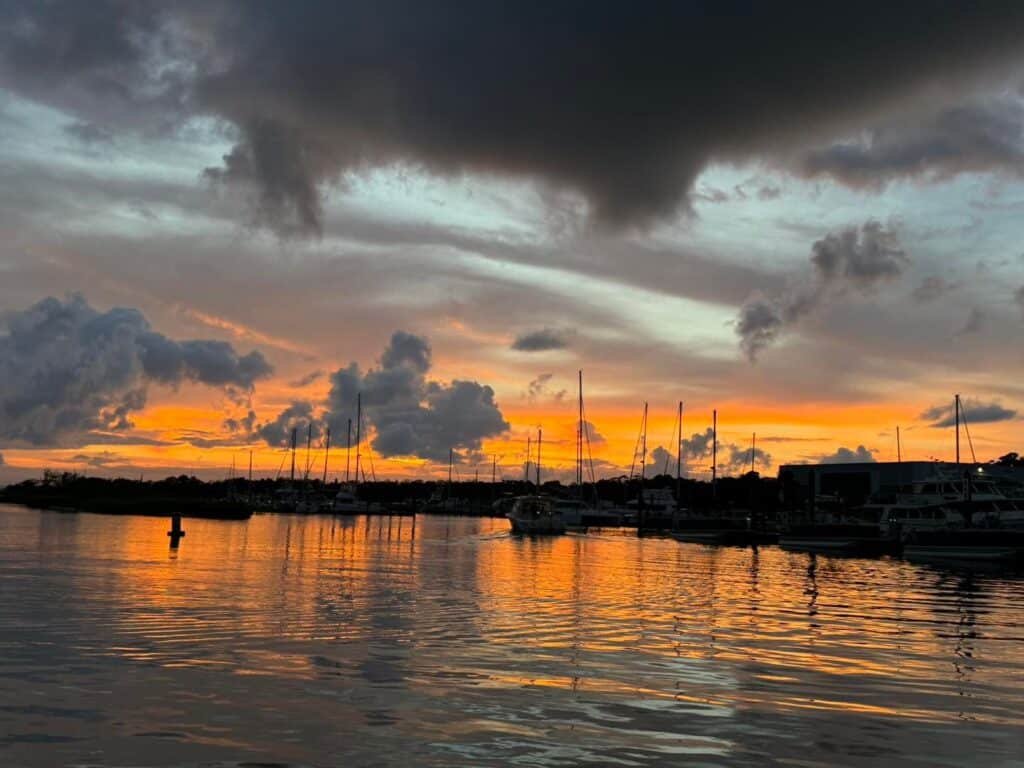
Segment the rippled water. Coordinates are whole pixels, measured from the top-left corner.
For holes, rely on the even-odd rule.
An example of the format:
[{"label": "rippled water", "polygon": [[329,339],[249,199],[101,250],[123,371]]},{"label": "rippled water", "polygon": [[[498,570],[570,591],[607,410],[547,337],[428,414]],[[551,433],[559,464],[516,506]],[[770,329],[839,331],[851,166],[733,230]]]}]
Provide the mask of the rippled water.
[{"label": "rippled water", "polygon": [[532,540],[509,537],[506,521],[434,518],[349,520],[261,514],[244,523],[188,520],[180,550],[169,550],[166,520],[47,513],[0,506],[0,766],[121,766],[622,765],[1024,765],[1024,582],[1007,575],[948,572],[891,560],[829,559],[768,549],[711,548],[609,534]]}]

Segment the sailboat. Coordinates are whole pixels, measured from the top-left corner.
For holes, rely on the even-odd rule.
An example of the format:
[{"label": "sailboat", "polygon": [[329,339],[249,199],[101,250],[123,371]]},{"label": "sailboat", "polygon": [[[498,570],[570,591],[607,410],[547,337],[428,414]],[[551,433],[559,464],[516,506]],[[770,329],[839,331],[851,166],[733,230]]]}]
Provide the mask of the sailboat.
[{"label": "sailboat", "polygon": [[[712,544],[745,545],[751,542],[751,537],[749,513],[745,510],[722,510],[717,503],[717,408],[712,415],[712,508],[699,511],[678,506],[670,535],[676,540],[689,543]],[[680,439],[676,449],[680,452],[677,458],[677,484],[681,489],[681,470],[683,405],[680,401],[678,413],[678,431]]]},{"label": "sailboat", "polygon": [[541,457],[542,431],[538,427],[537,438],[536,483],[537,493],[518,497],[514,501],[507,515],[511,525],[511,532],[516,534],[537,535],[554,535],[566,533],[567,528],[566,523],[553,498],[540,494],[541,482]]}]

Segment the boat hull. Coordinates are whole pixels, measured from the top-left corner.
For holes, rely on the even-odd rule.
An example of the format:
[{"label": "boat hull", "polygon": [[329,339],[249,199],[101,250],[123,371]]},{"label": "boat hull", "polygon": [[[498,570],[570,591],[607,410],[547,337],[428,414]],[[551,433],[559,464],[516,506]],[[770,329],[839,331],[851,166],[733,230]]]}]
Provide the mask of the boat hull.
[{"label": "boat hull", "polygon": [[526,520],[510,517],[511,533],[522,535],[559,535],[566,533],[566,525],[564,521],[557,519],[534,519]]},{"label": "boat hull", "polygon": [[781,534],[779,538],[779,547],[792,551],[842,554],[851,555],[878,555],[898,551],[898,542],[882,535],[879,529],[868,526],[839,525],[800,527]]}]

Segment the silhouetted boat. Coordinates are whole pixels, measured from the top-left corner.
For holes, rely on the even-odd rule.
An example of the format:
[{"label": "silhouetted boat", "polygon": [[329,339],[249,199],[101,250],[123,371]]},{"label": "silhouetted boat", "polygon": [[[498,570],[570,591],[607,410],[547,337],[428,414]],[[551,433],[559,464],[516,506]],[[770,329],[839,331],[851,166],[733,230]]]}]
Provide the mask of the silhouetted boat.
[{"label": "silhouetted boat", "polygon": [[978,528],[941,531],[916,531],[910,534],[904,544],[903,553],[906,558],[913,560],[1024,563],[1024,532],[1001,529],[988,529]]}]

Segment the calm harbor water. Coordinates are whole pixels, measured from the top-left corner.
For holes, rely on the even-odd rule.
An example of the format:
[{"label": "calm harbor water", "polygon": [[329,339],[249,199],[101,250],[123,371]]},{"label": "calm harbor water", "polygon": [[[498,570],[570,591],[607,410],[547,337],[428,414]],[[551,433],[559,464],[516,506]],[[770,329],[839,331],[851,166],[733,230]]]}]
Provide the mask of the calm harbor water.
[{"label": "calm harbor water", "polygon": [[185,520],[187,535],[176,552],[168,548],[167,520],[50,513],[0,506],[0,766],[114,766],[752,765],[1024,766],[1024,582],[1010,575],[955,572],[892,560],[832,559],[780,551],[706,547],[610,534],[532,540],[509,537],[505,520],[328,518],[259,514],[247,523]]}]

